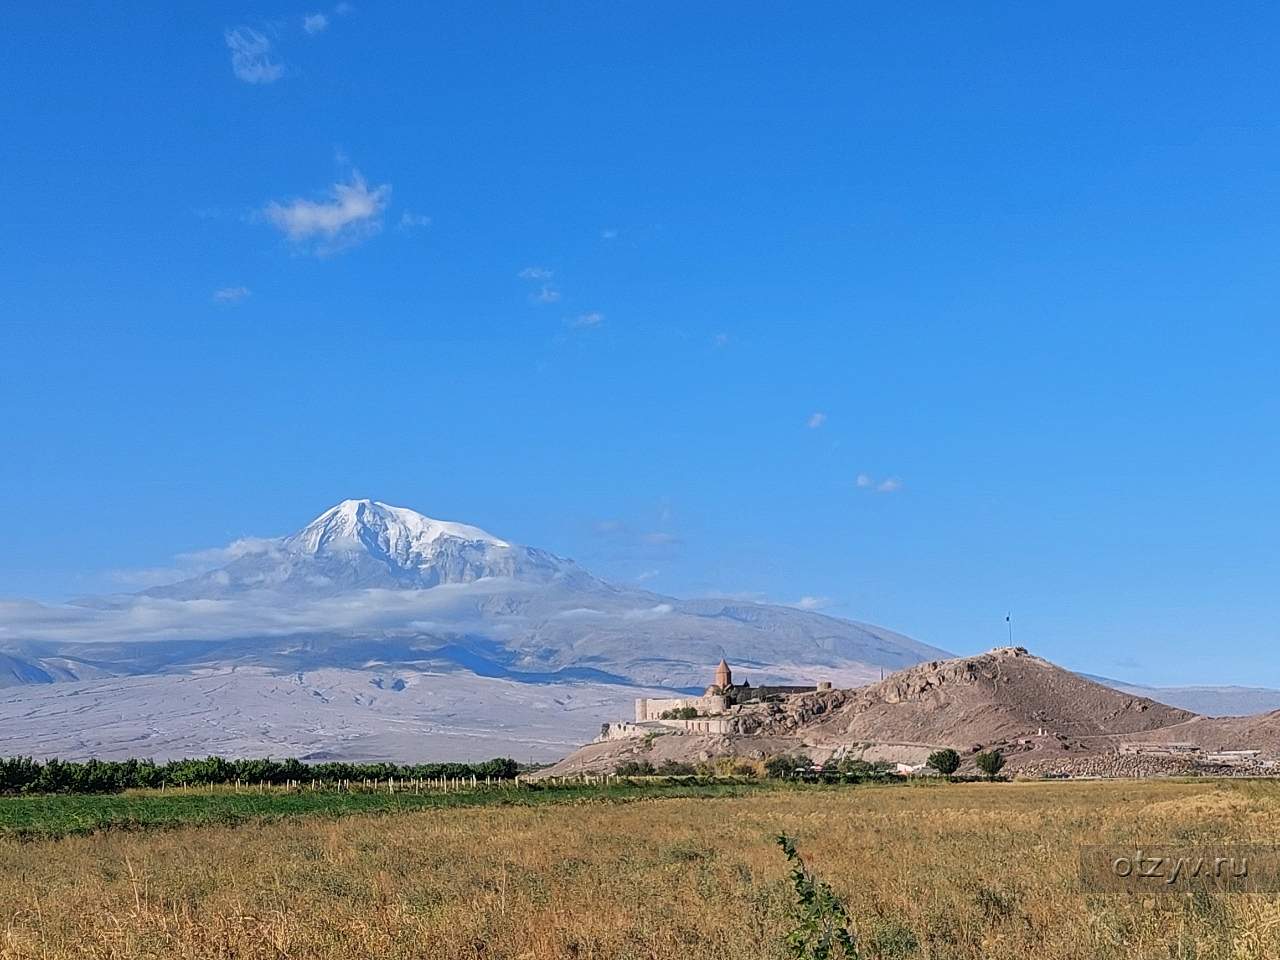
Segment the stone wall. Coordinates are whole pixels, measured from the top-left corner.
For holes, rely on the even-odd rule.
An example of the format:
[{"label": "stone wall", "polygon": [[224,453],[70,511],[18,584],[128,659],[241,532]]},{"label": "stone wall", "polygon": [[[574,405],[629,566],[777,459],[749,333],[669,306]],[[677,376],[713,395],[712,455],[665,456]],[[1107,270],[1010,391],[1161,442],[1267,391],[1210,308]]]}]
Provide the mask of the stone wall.
[{"label": "stone wall", "polygon": [[728,708],[725,696],[715,695],[708,696],[681,698],[640,698],[635,701],[635,721],[640,722],[658,720],[663,712],[690,707],[694,708],[701,714],[721,714]]},{"label": "stone wall", "polygon": [[645,729],[634,723],[626,722],[609,722],[602,726],[601,733],[596,742],[628,739],[641,736],[645,733]]},{"label": "stone wall", "polygon": [[704,717],[688,720],[675,720],[671,719],[658,721],[662,726],[680,730],[689,733],[712,734],[729,734],[738,732],[738,724],[736,718],[727,717]]}]

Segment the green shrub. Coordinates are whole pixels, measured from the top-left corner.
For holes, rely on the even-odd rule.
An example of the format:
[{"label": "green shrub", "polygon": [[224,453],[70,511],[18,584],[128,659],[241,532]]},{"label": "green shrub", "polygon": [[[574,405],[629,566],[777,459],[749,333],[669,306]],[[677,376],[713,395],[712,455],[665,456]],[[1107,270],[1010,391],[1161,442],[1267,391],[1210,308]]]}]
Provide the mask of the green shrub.
[{"label": "green shrub", "polygon": [[697,718],[701,715],[697,709],[693,707],[682,707],[660,712],[659,719],[682,720],[689,720]]},{"label": "green shrub", "polygon": [[913,957],[920,948],[920,940],[913,931],[901,921],[894,918],[882,917],[874,924],[869,937],[869,942],[875,955],[886,960]]},{"label": "green shrub", "polygon": [[618,763],[615,767],[615,773],[620,776],[649,776],[655,774],[655,769],[652,763],[647,760],[640,760],[638,761],[625,761]]},{"label": "green shrub", "polygon": [[930,754],[926,762],[927,766],[945,776],[953,775],[960,766],[961,759],[956,750],[947,748]]},{"label": "green shrub", "polygon": [[780,755],[767,759],[764,765],[766,776],[773,779],[783,779],[794,776],[798,770],[811,766],[811,761],[806,757],[798,755]]},{"label": "green shrub", "polygon": [[783,942],[789,956],[798,960],[833,960],[837,958],[856,960],[860,957],[846,906],[826,883],[818,879],[805,865],[796,849],[794,840],[783,833],[775,838],[791,865],[790,877],[795,897],[792,915],[795,925],[786,935]]},{"label": "green shrub", "polygon": [[657,767],[656,774],[664,776],[692,776],[697,774],[697,770],[694,765],[670,759],[668,759]]},{"label": "green shrub", "polygon": [[989,780],[994,780],[1005,764],[1005,759],[999,750],[995,750],[977,754],[975,761],[978,768]]}]

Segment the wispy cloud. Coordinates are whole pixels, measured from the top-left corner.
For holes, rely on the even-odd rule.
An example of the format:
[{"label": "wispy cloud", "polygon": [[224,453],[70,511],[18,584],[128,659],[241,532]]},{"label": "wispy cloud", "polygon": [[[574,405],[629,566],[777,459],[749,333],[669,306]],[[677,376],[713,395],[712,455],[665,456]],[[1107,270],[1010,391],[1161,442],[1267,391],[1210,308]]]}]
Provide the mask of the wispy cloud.
[{"label": "wispy cloud", "polygon": [[866,473],[859,473],[855,480],[855,486],[860,489],[882,493],[893,493],[902,489],[904,483],[896,477],[889,477],[879,480]]},{"label": "wispy cloud", "polygon": [[672,613],[674,609],[671,604],[661,603],[652,607],[646,608],[628,610],[622,613],[622,618],[628,620],[641,620],[658,618],[666,616]]},{"label": "wispy cloud", "polygon": [[406,232],[429,227],[432,223],[432,217],[418,214],[408,211],[404,211],[401,216],[398,225],[399,229]]},{"label": "wispy cloud", "polygon": [[830,598],[821,596],[804,596],[790,605],[798,609],[814,611],[830,606],[832,602]]},{"label": "wispy cloud", "polygon": [[660,571],[656,569],[649,569],[641,572],[634,577],[634,580],[639,583],[647,582],[658,577],[660,575]]},{"label": "wispy cloud", "polygon": [[233,304],[239,303],[247,298],[252,294],[248,287],[241,286],[236,286],[232,287],[224,287],[216,290],[213,294],[213,300],[218,303]]},{"label": "wispy cloud", "polygon": [[807,418],[807,427],[810,429],[817,429],[823,426],[827,419],[827,414],[820,412],[815,412]]},{"label": "wispy cloud", "polygon": [[303,16],[303,30],[310,35],[314,35],[323,31],[328,27],[329,23],[328,17],[323,12],[317,12]]},{"label": "wispy cloud", "polygon": [[605,317],[602,313],[593,311],[578,316],[569,321],[570,326],[576,328],[590,328],[597,327],[603,323]]},{"label": "wispy cloud", "polygon": [[618,229],[614,228],[606,228],[601,231],[601,238],[607,241],[617,239],[619,235]]},{"label": "wispy cloud", "polygon": [[549,269],[541,266],[527,266],[519,271],[517,275],[521,279],[536,282],[540,285],[539,289],[529,294],[529,300],[534,303],[545,304],[557,303],[561,298],[561,293],[551,282],[554,273]]},{"label": "wispy cloud", "polygon": [[332,253],[363,241],[378,233],[382,227],[382,216],[389,202],[392,186],[385,184],[371,189],[359,173],[353,171],[351,182],[334,184],[329,190],[327,199],[319,201],[300,199],[283,202],[272,202],[265,207],[262,214],[292,242],[301,246],[310,246],[318,254]]},{"label": "wispy cloud", "polygon": [[255,84],[270,84],[284,75],[284,65],[273,59],[270,39],[266,35],[246,26],[225,30],[224,39],[231,52],[232,73],[243,82]]},{"label": "wispy cloud", "polygon": [[175,556],[170,566],[132,569],[115,569],[106,573],[109,580],[122,586],[137,589],[175,583],[216,569],[230,562],[250,556],[262,556],[280,552],[283,540],[279,538],[266,538],[246,537],[234,541],[226,546],[184,553]]},{"label": "wispy cloud", "polygon": [[682,542],[680,537],[672,533],[661,531],[654,531],[642,535],[641,540],[648,544],[661,546],[666,545],[676,545]]},{"label": "wispy cloud", "polygon": [[518,582],[496,578],[490,581],[462,585],[448,584],[429,590],[362,590],[324,598],[297,597],[266,590],[215,600],[180,600],[142,595],[104,598],[93,604],[48,605],[26,600],[0,600],[0,641],[131,642],[218,639],[264,636],[286,636],[344,629],[373,630],[392,635],[413,636],[430,629],[433,618],[455,621],[449,629],[468,629],[468,618],[487,594],[520,589]]},{"label": "wispy cloud", "polygon": [[719,333],[714,336],[712,340],[713,346],[717,349],[724,349],[730,342],[730,336],[726,333]]}]

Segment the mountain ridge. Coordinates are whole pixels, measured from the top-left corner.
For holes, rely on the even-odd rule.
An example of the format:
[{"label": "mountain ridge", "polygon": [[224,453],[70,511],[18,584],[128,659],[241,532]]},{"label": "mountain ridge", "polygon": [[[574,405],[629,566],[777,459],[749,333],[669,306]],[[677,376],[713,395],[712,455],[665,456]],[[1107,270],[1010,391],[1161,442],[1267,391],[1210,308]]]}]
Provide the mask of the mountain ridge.
[{"label": "mountain ridge", "polygon": [[[564,690],[576,684],[597,685],[601,704],[630,699],[634,689],[681,691],[704,688],[715,664],[726,655],[757,683],[868,682],[883,672],[944,655],[944,651],[885,628],[789,607],[718,598],[683,599],[610,583],[552,552],[518,544],[467,524],[442,521],[376,500],[344,500],[287,536],[239,541],[221,554],[221,565],[138,593],[89,598],[59,607],[24,601],[0,603],[0,688],[44,690],[51,705],[69,683],[83,709],[65,713],[68,736],[76,724],[118,727],[112,716],[113,691],[126,690],[139,713],[133,749],[169,742],[184,723],[165,703],[193,675],[228,675],[229,692],[250,672],[304,677],[328,670],[393,672],[402,679],[431,675],[479,691],[494,683],[491,715],[483,698],[458,714],[472,727],[504,728],[502,685],[514,683],[525,689],[524,702],[555,713]],[[268,701],[228,695],[227,712],[254,709],[261,728],[287,729],[296,700],[281,697],[279,686],[267,684]],[[38,748],[39,735],[27,693],[14,699],[16,740]],[[165,719],[162,731],[146,705],[151,697]],[[403,740],[388,740],[389,749],[403,750]]]}]

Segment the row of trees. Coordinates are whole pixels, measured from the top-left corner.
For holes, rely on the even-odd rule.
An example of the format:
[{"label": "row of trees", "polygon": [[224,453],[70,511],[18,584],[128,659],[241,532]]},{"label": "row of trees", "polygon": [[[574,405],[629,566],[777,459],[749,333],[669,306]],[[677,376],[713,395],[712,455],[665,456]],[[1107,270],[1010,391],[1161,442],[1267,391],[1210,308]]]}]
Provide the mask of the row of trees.
[{"label": "row of trees", "polygon": [[[957,751],[948,748],[934,752],[926,759],[926,765],[944,776],[951,776],[957,771],[961,763],[961,758]],[[1004,767],[1005,759],[999,749],[978,753],[974,758],[976,767],[989,779],[994,779]]]},{"label": "row of trees", "polygon": [[[742,776],[764,776],[770,779],[795,779],[835,781],[889,781],[896,778],[893,765],[885,762],[870,762],[847,757],[818,767],[804,755],[791,754],[770,757],[761,766],[743,759],[731,764],[726,757],[718,764],[701,763],[693,764],[668,759],[656,765],[647,760],[630,760],[617,764],[614,772],[621,776],[709,776],[731,774]],[[952,777],[963,763],[960,754],[951,748],[932,752],[925,764],[943,776]],[[974,760],[979,772],[993,781],[1004,767],[1005,759],[999,749],[976,754]]]},{"label": "row of trees", "polygon": [[[784,755],[771,758],[764,763],[765,776],[777,779],[797,778],[808,779],[875,781],[895,778],[894,765],[884,762],[872,762],[846,757],[832,763],[825,764],[819,771],[807,757],[795,755]],[[925,764],[940,774],[949,777],[954,775],[962,763],[959,753],[951,748],[932,752]],[[974,760],[979,772],[993,781],[1004,767],[1005,759],[999,749],[976,754]]]},{"label": "row of trees", "polygon": [[744,759],[721,758],[716,763],[704,762],[695,764],[668,759],[657,765],[645,759],[623,761],[615,766],[614,773],[620,776],[660,776],[673,777],[696,776],[717,776],[764,777],[770,779],[796,779],[836,781],[876,781],[893,779],[892,765],[882,762],[872,763],[850,758],[827,764],[820,771],[807,756],[800,755],[778,755],[768,759],[761,764]]},{"label": "row of trees", "polygon": [[512,779],[520,771],[515,759],[500,758],[477,763],[441,763],[411,764],[326,762],[311,764],[295,759],[231,759],[213,757],[156,763],[148,760],[66,762],[55,759],[43,762],[21,757],[0,760],[0,794],[29,793],[107,793],[136,788],[242,783],[284,784],[290,781],[353,781],[399,779],[475,778]]},{"label": "row of trees", "polygon": [[885,762],[870,762],[850,757],[826,763],[819,769],[810,758],[800,755],[782,755],[769,758],[764,765],[765,775],[772,779],[794,779],[857,781],[880,781],[893,779],[893,765]]}]

